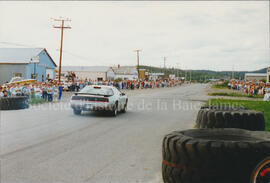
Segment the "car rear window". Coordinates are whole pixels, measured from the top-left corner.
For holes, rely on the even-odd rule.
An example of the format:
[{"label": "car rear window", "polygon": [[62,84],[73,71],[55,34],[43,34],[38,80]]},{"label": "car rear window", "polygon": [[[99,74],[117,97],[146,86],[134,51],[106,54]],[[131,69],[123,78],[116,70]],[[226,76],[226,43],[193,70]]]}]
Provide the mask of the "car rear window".
[{"label": "car rear window", "polygon": [[86,87],[82,89],[79,93],[84,93],[96,95],[111,95],[109,96],[113,95],[113,90],[110,88],[100,87],[86,86]]}]

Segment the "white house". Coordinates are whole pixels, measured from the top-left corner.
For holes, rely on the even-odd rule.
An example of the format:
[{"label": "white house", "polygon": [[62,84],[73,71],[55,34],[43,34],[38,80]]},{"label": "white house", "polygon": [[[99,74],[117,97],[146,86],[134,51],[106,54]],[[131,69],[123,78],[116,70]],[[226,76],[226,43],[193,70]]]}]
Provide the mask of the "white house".
[{"label": "white house", "polygon": [[69,72],[74,72],[76,76],[77,77],[83,79],[99,80],[99,81],[106,80],[113,80],[115,76],[115,75],[111,67],[103,66],[64,66],[62,67],[62,71],[65,75],[66,74]]},{"label": "white house", "polygon": [[163,73],[150,73],[149,79],[154,80],[160,79],[165,77],[165,74]]},{"label": "white house", "polygon": [[115,74],[115,79],[120,78],[124,80],[137,80],[138,78],[138,74],[136,66],[122,66],[118,65],[118,67],[114,67],[112,68]]},{"label": "white house", "polygon": [[266,80],[267,78],[267,73],[245,73],[245,80],[248,81],[254,81],[257,80],[255,81]]}]

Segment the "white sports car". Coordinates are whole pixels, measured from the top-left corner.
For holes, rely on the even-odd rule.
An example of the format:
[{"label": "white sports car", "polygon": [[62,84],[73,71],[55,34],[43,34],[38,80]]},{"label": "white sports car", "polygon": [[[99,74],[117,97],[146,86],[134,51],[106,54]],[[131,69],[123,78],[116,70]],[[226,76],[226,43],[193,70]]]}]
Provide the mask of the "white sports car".
[{"label": "white sports car", "polygon": [[71,98],[70,103],[75,115],[79,115],[83,111],[107,111],[111,112],[112,115],[115,116],[120,112],[126,112],[127,108],[128,99],[126,95],[118,90],[118,89],[112,86],[96,85],[85,86],[81,91],[74,94]]}]

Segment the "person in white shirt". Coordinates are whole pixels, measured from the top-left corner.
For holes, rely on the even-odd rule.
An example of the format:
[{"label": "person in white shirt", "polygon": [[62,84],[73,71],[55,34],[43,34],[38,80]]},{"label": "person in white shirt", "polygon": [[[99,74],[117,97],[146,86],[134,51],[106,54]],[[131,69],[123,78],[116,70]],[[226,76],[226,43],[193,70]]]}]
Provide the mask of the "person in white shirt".
[{"label": "person in white shirt", "polygon": [[2,87],[0,85],[0,97],[4,97],[4,95]]},{"label": "person in white shirt", "polygon": [[47,95],[48,93],[48,100],[49,102],[53,101],[53,99],[54,89],[52,85],[50,84],[48,88]]},{"label": "person in white shirt", "polygon": [[265,91],[264,100],[265,101],[270,101],[270,84],[267,84]]},{"label": "person in white shirt", "polygon": [[42,93],[41,86],[35,85],[34,88],[35,97],[37,98],[41,98],[42,97]]},{"label": "person in white shirt", "polygon": [[17,94],[18,92],[19,94],[19,89],[17,85],[11,88],[11,94],[12,96],[16,96]]}]

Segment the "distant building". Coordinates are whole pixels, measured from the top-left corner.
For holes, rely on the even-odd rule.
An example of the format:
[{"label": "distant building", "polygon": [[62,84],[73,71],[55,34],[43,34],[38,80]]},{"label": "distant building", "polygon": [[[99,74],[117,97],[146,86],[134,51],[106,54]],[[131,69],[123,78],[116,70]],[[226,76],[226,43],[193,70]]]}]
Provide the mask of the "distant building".
[{"label": "distant building", "polygon": [[169,74],[169,78],[172,79],[176,79],[176,75],[174,74]]},{"label": "distant building", "polygon": [[270,83],[270,66],[267,71],[267,83]]},{"label": "distant building", "polygon": [[246,73],[245,76],[245,80],[248,81],[255,81],[266,80],[267,78],[267,73]]},{"label": "distant building", "polygon": [[114,67],[112,68],[115,74],[115,79],[120,78],[124,80],[137,80],[138,78],[138,74],[136,66],[122,66],[118,65],[118,67]]},{"label": "distant building", "polygon": [[111,67],[103,66],[63,66],[62,68],[62,72],[63,74],[67,74],[69,72],[74,72],[76,76],[77,77],[83,79],[88,79],[101,81],[104,80],[113,80],[115,76],[115,75]]},{"label": "distant building", "polygon": [[150,73],[149,79],[154,80],[160,79],[164,79],[165,78],[165,74],[163,73]]},{"label": "distant building", "polygon": [[36,79],[39,81],[44,81],[47,79],[55,79],[55,70],[57,66],[45,48],[0,48],[0,84],[8,82],[14,77],[20,77],[24,79]]}]

